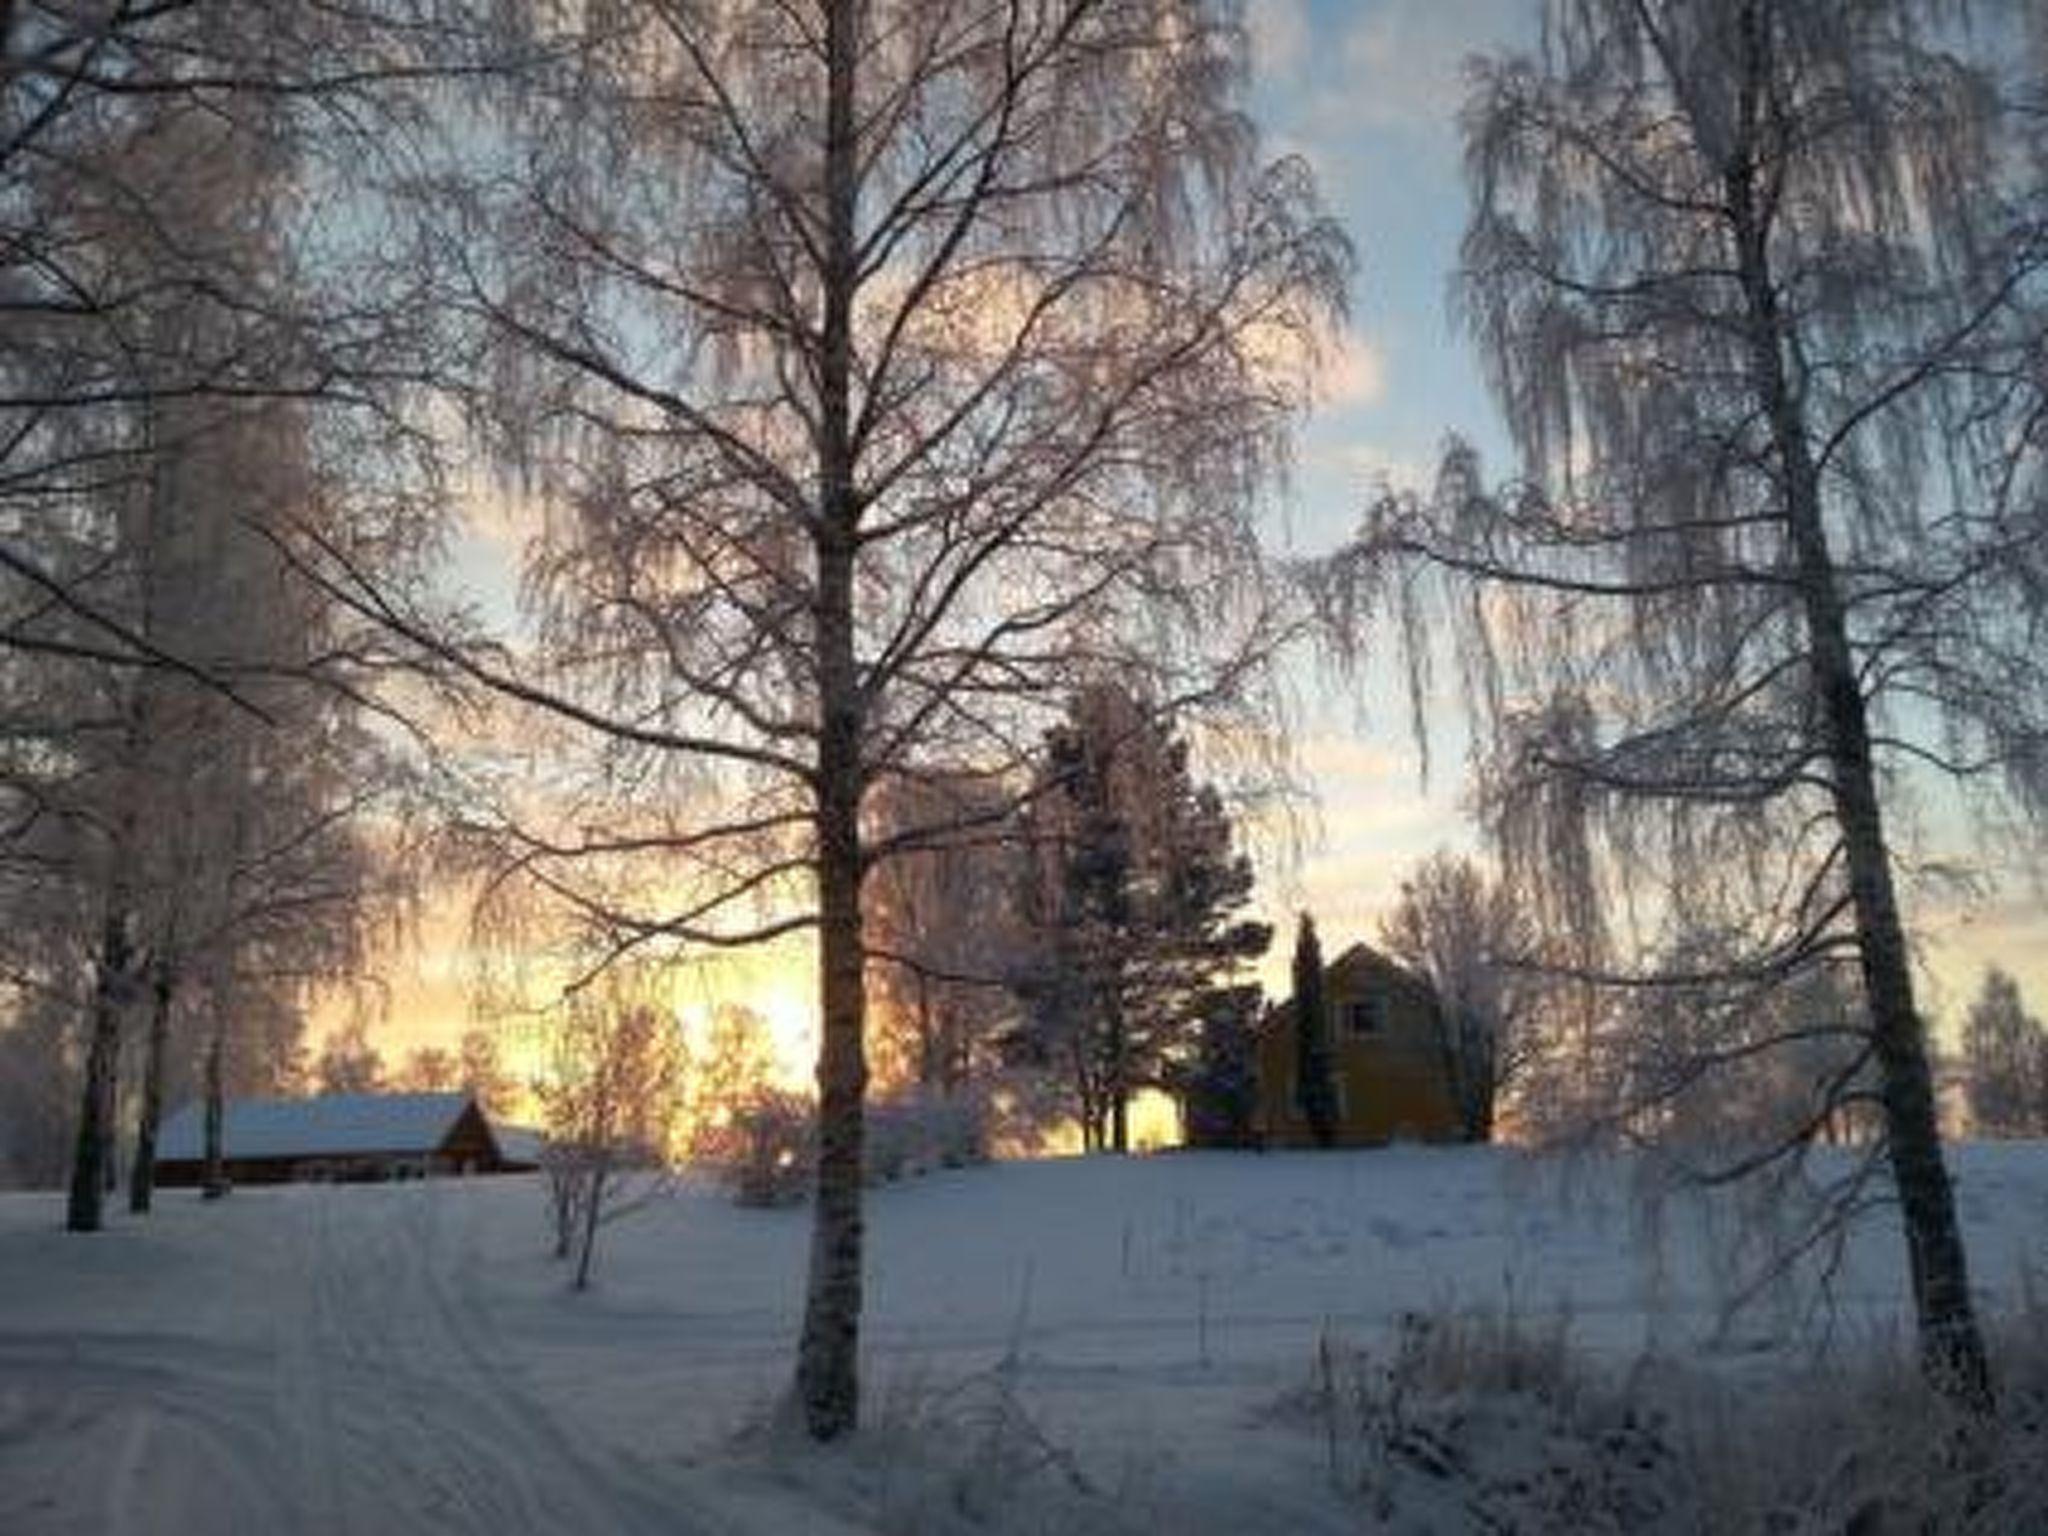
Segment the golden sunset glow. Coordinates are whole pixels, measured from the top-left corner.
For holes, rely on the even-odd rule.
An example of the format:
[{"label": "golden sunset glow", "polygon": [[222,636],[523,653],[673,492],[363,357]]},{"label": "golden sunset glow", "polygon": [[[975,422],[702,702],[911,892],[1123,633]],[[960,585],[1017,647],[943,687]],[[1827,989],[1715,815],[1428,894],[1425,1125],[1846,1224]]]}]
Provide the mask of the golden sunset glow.
[{"label": "golden sunset glow", "polygon": [[[1301,745],[1301,765],[1321,794],[1309,847],[1300,857],[1274,850],[1262,862],[1258,905],[1279,936],[1254,973],[1271,998],[1290,990],[1287,935],[1297,911],[1311,911],[1334,941],[1370,940],[1399,895],[1400,881],[1437,846],[1468,846],[1472,835],[1459,809],[1453,772],[1423,784],[1407,741],[1392,725],[1368,735],[1333,731],[1309,736]],[[559,997],[529,977],[530,1012],[481,1013],[475,998],[481,958],[471,942],[467,899],[455,893],[431,903],[413,930],[389,938],[370,963],[376,986],[323,993],[310,1018],[309,1039],[314,1042],[360,1009],[370,1013],[372,1038],[393,1070],[417,1047],[453,1049],[466,1030],[485,1024],[496,1033],[508,1069],[525,1082],[542,1072],[545,1008]],[[755,950],[715,951],[675,966],[666,985],[693,1048],[720,1005],[744,1005],[766,1020],[774,1045],[778,1083],[805,1091],[812,1081],[818,1036],[816,950],[809,938],[797,937]],[[2041,942],[2044,920],[2039,897],[2018,883],[1974,902],[1953,901],[1930,914],[1922,957],[1936,1036],[1950,1044],[1986,964],[2003,965],[2030,997],[2048,996],[2048,945]],[[1166,1096],[1150,1095],[1134,1109],[1134,1133],[1139,1145],[1168,1145],[1178,1136],[1177,1107]],[[1079,1135],[1065,1129],[1050,1140],[1048,1151],[1079,1151]]]},{"label": "golden sunset glow", "polygon": [[[506,959],[481,953],[472,940],[466,902],[453,897],[434,903],[411,930],[388,935],[369,963],[375,985],[330,990],[319,995],[309,1018],[308,1039],[317,1051],[317,1041],[352,1018],[364,1017],[388,1072],[399,1071],[409,1053],[426,1047],[453,1051],[466,1031],[481,1027],[491,1030],[507,1071],[524,1083],[544,1073],[546,1028],[569,976],[557,962],[534,961],[516,978],[505,975]],[[699,1045],[718,1008],[738,1004],[764,1019],[774,1046],[776,1081],[795,1089],[809,1084],[818,1039],[815,946],[806,938],[793,938],[752,950],[713,951],[667,968],[660,984],[692,1047]],[[516,983],[523,1006],[494,1007],[511,988]]]}]

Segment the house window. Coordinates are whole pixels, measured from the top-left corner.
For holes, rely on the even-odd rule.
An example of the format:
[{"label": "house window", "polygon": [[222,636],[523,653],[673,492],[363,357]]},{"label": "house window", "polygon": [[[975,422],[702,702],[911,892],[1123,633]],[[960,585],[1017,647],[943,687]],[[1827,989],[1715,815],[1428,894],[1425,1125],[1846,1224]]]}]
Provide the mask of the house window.
[{"label": "house window", "polygon": [[1381,1033],[1385,1023],[1382,999],[1374,995],[1347,1001],[1341,1005],[1341,1016],[1346,1034],[1354,1036],[1369,1036]]}]

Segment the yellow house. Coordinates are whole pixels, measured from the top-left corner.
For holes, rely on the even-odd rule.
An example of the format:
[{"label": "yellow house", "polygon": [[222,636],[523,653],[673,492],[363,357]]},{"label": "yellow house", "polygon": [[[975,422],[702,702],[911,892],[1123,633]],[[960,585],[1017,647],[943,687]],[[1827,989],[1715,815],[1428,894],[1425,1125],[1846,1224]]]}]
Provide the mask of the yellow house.
[{"label": "yellow house", "polygon": [[[1337,1114],[1336,1146],[1380,1145],[1395,1140],[1445,1142],[1461,1140],[1462,1133],[1451,1089],[1437,998],[1428,983],[1362,943],[1352,945],[1326,967],[1325,980]],[[1317,1144],[1301,1106],[1297,1085],[1298,1041],[1292,1001],[1268,1010],[1256,1046],[1257,1095],[1254,1127],[1264,1146],[1275,1148],[1312,1147]]]}]

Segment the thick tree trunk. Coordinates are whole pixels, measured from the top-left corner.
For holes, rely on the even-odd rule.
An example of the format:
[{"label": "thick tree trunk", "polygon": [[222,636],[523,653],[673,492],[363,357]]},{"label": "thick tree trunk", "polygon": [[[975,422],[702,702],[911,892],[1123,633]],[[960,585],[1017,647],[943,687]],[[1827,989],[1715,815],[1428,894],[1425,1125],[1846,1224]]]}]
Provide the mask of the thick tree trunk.
[{"label": "thick tree trunk", "polygon": [[170,1019],[175,995],[175,984],[169,969],[158,967],[153,980],[151,1016],[144,1063],[134,1156],[130,1172],[129,1206],[132,1213],[146,1214],[152,1206],[157,1135],[161,1119],[163,1082]]},{"label": "thick tree trunk", "polygon": [[858,1419],[858,1336],[863,1294],[863,1202],[865,1058],[863,957],[861,952],[858,835],[844,796],[833,796],[839,803],[822,812],[820,869],[822,1034],[817,1072],[819,1141],[816,1193],[807,1298],[797,1383],[810,1435],[829,1440],[856,1428]]},{"label": "thick tree trunk", "polygon": [[948,1097],[956,1096],[966,1089],[970,1075],[971,1051],[967,1026],[963,1019],[961,998],[957,992],[948,991],[939,1008],[940,1027],[944,1062],[942,1089]]},{"label": "thick tree trunk", "polygon": [[203,1198],[210,1200],[222,1198],[230,1189],[225,1174],[223,1146],[224,1124],[224,1052],[225,1020],[216,1021],[206,1052],[204,1095]]},{"label": "thick tree trunk", "polygon": [[126,912],[115,902],[103,920],[67,1212],[67,1229],[77,1232],[92,1232],[102,1228],[108,1174],[112,1166],[112,1139],[117,1088],[118,1056],[131,960]]},{"label": "thick tree trunk", "polygon": [[796,1386],[808,1433],[818,1440],[832,1440],[858,1427],[858,1359],[863,1290],[863,1194],[865,1062],[865,986],[861,899],[865,863],[859,820],[864,787],[862,700],[854,650],[853,578],[859,520],[851,432],[851,322],[856,283],[855,231],[856,181],[854,94],[857,7],[853,0],[834,0],[828,9],[825,186],[828,213],[822,289],[819,450],[820,498],[815,611],[820,719],[815,789],[820,959],[821,1037],[817,1067],[818,1143],[814,1220]]},{"label": "thick tree trunk", "polygon": [[[1966,1256],[1942,1146],[1924,1027],[1919,1017],[1877,786],[1867,709],[1824,523],[1819,474],[1802,397],[1784,351],[1784,327],[1752,167],[1738,166],[1727,176],[1730,207],[1748,311],[1751,355],[1759,404],[1768,418],[1780,471],[1788,536],[1810,648],[1809,662],[1846,870],[1892,1172],[1906,1238],[1924,1374],[1938,1391],[1972,1410],[1989,1411],[1995,1398],[1991,1371],[1970,1293]],[[1752,32],[1752,47],[1766,46],[1761,33]]]},{"label": "thick tree trunk", "polygon": [[1973,1409],[1989,1411],[1995,1398],[1990,1366],[1974,1312],[1964,1246],[1943,1151],[1924,1028],[1915,1007],[1914,988],[1875,779],[1866,710],[1817,513],[1793,519],[1812,649],[1814,681],[1823,708],[1836,818],[1842,839],[1887,1137],[1887,1149],[1906,1236],[1924,1372],[1938,1390]]},{"label": "thick tree trunk", "polygon": [[1467,1060],[1462,1064],[1467,1086],[1465,1129],[1468,1140],[1476,1144],[1490,1144],[1501,1090],[1498,1039],[1504,1027],[1496,1013],[1490,1025],[1474,1027],[1473,1037],[1466,1042]]}]

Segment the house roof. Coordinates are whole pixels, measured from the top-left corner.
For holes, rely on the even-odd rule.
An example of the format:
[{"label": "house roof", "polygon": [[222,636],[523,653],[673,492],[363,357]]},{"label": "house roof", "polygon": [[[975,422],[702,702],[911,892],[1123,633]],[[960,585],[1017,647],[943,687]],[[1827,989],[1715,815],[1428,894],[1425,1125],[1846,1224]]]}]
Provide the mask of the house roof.
[{"label": "house roof", "polygon": [[[1349,991],[1363,988],[1373,980],[1392,992],[1411,992],[1435,1005],[1435,992],[1427,980],[1363,941],[1353,943],[1324,966],[1326,992]],[[1262,1022],[1262,1028],[1269,1029],[1292,1023],[1292,1000],[1291,996],[1270,1007]]]},{"label": "house roof", "polygon": [[[472,1101],[468,1093],[431,1093],[330,1095],[300,1099],[241,1099],[228,1101],[223,1110],[223,1156],[230,1158],[311,1157],[375,1153],[428,1153],[440,1147]],[[168,1119],[159,1135],[157,1156],[164,1161],[196,1160],[203,1156],[204,1102],[192,1102]]]}]

